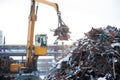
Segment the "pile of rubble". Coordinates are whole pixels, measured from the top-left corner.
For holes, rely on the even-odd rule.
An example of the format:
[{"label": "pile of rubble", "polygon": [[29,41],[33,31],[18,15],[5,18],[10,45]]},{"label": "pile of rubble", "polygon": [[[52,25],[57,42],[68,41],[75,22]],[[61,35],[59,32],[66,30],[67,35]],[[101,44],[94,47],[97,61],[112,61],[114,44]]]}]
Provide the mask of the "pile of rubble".
[{"label": "pile of rubble", "polygon": [[83,39],[79,39],[77,42],[76,41],[72,47],[71,45],[71,50],[64,58],[57,62],[55,66],[49,72],[45,78],[45,80],[101,80],[99,79],[106,80],[120,80],[120,30],[115,27],[109,26],[108,26],[104,28],[92,28],[89,32],[85,33],[85,37]]},{"label": "pile of rubble", "polygon": [[0,74],[6,73],[10,73],[10,64],[17,62],[11,58],[9,58],[9,56],[4,54],[0,56]]},{"label": "pile of rubble", "polygon": [[52,30],[50,30],[54,32],[54,36],[57,36],[57,39],[55,40],[69,40],[70,38],[70,33],[72,32],[69,31],[69,27],[64,23],[61,17],[61,13],[59,11],[58,16],[58,27],[56,29]]}]

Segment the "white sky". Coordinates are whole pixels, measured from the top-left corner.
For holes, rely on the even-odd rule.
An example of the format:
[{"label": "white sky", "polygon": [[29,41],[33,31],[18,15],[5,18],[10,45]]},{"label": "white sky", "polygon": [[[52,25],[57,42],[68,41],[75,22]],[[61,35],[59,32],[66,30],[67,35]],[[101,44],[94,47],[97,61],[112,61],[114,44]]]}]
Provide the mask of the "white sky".
[{"label": "white sky", "polygon": [[[59,6],[61,13],[63,21],[67,24],[70,29],[71,33],[71,39],[74,41],[81,38],[84,34],[84,33],[88,32],[91,28],[92,27],[105,27],[108,25],[114,26],[119,28],[120,26],[120,4],[119,6],[120,0],[48,0],[50,1],[57,2]],[[4,35],[6,38],[6,44],[15,44],[13,45],[20,44],[26,44],[27,42],[27,37],[28,23],[28,19],[30,7],[30,1],[32,0],[0,0],[0,30],[2,30]],[[56,29],[57,27],[57,17],[56,12],[53,7],[49,6],[39,3],[38,17],[36,22],[35,29],[35,34],[39,34],[44,33],[48,35],[48,44],[53,44],[56,38],[53,36],[53,32],[50,32],[50,29]]]}]

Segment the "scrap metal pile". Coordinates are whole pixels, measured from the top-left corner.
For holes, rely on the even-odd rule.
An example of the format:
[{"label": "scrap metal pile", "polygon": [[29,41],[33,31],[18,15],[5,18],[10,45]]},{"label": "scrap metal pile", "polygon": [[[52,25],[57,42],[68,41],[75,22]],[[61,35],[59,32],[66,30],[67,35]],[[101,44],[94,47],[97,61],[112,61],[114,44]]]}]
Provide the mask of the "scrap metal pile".
[{"label": "scrap metal pile", "polygon": [[9,73],[10,73],[10,65],[11,63],[15,63],[16,61],[11,58],[9,58],[9,56],[3,54],[3,55],[0,56],[0,74]]},{"label": "scrap metal pile", "polygon": [[56,29],[52,30],[50,30],[54,32],[54,36],[57,36],[57,39],[55,40],[69,40],[70,36],[69,34],[70,34],[69,28],[63,21],[61,17],[61,13],[59,11],[58,16],[58,27]]},{"label": "scrap metal pile", "polygon": [[109,26],[102,28],[92,28],[89,32],[85,33],[85,37],[82,39],[80,39],[76,42],[74,44],[71,48],[71,50],[64,58],[57,62],[55,66],[50,70],[48,74],[45,78],[45,80],[102,80],[120,80],[120,30],[115,27]]}]

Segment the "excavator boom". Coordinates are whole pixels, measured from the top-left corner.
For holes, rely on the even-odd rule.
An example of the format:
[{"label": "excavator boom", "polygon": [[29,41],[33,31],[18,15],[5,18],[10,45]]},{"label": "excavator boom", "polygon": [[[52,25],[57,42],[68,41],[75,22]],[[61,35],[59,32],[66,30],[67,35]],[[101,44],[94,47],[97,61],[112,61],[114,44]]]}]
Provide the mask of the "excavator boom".
[{"label": "excavator boom", "polygon": [[54,7],[57,13],[59,12],[59,8],[57,3],[50,2],[45,0],[36,0],[34,1],[39,2],[47,5],[50,6]]}]

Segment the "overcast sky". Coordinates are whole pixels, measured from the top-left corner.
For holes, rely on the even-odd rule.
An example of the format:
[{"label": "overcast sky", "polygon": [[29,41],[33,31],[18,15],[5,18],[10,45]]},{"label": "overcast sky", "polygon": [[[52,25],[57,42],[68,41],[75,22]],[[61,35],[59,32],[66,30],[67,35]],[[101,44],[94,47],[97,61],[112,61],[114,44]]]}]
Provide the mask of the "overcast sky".
[{"label": "overcast sky", "polygon": [[[50,1],[57,2],[59,6],[61,13],[62,18],[65,23],[67,24],[70,29],[71,33],[71,39],[74,41],[81,38],[84,34],[84,33],[88,32],[91,28],[92,27],[98,28],[99,27],[105,27],[108,25],[114,26],[119,28],[120,26],[120,0],[48,0]],[[28,22],[28,18],[30,10],[30,1],[32,0],[0,0],[0,30],[4,31],[3,32],[3,34],[6,38],[6,44],[15,44],[13,45],[20,44],[26,44],[27,42],[27,38]],[[38,16],[35,27],[35,35],[38,34],[44,33],[48,35],[48,44],[53,44],[56,38],[56,37],[53,36],[53,32],[50,32],[50,29],[56,29],[57,27],[57,17],[56,12],[54,8],[50,6],[48,6],[44,4],[39,3]]]}]

